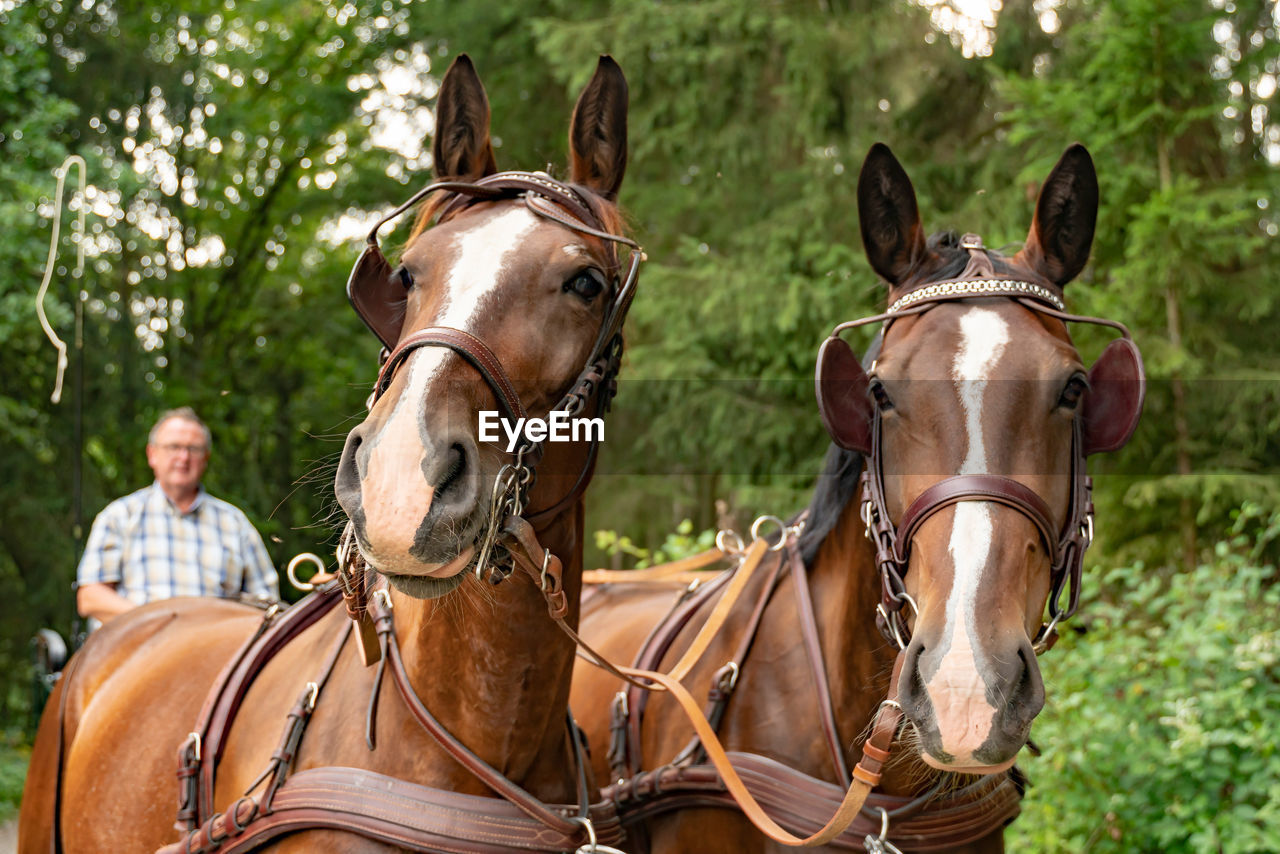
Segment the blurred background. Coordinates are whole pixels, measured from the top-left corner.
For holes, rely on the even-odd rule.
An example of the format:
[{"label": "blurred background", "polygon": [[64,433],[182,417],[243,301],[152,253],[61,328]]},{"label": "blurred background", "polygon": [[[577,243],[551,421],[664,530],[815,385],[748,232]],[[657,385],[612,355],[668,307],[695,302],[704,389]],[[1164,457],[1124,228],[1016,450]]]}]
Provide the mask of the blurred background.
[{"label": "blurred background", "polygon": [[[1069,142],[1084,142],[1095,159],[1103,196],[1091,265],[1068,289],[1069,309],[1126,322],[1143,350],[1151,383],[1143,424],[1124,453],[1095,461],[1099,538],[1086,560],[1086,601],[1067,638],[1044,661],[1050,701],[1033,734],[1045,755],[1024,760],[1034,785],[1010,837],[1011,851],[1280,851],[1280,641],[1275,563],[1280,546],[1279,122],[1271,114],[1280,68],[1274,0],[788,0],[443,2],[0,0],[0,595],[0,821],[15,810],[35,721],[30,638],[42,626],[71,631],[74,568],[86,526],[109,500],[150,482],[142,446],[158,412],[192,404],[215,433],[207,487],[247,511],[280,566],[300,550],[331,553],[341,521],[330,489],[334,463],[376,373],[377,344],[346,304],[343,285],[368,225],[429,180],[433,97],[452,56],[469,52],[489,91],[499,167],[565,170],[567,117],[600,52],[614,55],[631,81],[630,162],[620,200],[650,257],[630,319],[624,376],[589,504],[590,564],[632,566],[696,549],[715,528],[802,508],[827,444],[812,398],[813,357],[831,325],[882,308],[884,292],[862,257],[855,203],[857,171],[872,141],[888,142],[913,178],[927,230],[979,231],[994,248],[1024,240],[1039,185]],[[55,356],[34,311],[55,213],[55,171],[69,153],[87,161],[87,191],[80,196],[73,171],[46,310],[71,349],[63,398],[54,405]],[[72,227],[79,209],[87,211],[84,271],[77,270]],[[1079,342],[1088,362],[1106,341],[1085,329]]]}]

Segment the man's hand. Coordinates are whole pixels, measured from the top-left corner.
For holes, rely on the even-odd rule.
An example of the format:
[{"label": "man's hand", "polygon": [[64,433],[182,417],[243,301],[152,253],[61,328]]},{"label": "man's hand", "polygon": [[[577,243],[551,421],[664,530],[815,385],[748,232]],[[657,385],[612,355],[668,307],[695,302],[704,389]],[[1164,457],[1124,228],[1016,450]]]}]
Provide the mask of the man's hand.
[{"label": "man's hand", "polygon": [[115,585],[104,583],[90,583],[79,586],[76,593],[77,610],[81,616],[94,618],[104,623],[119,614],[137,607],[135,603],[116,592]]}]

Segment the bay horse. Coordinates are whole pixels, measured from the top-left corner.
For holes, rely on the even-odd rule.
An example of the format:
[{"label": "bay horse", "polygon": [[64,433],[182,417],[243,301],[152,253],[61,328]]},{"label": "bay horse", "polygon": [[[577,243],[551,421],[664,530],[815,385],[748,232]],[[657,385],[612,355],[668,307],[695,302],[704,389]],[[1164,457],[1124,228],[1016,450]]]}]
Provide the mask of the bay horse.
[{"label": "bay horse", "polygon": [[[833,813],[863,765],[883,762],[899,714],[907,722],[899,747],[853,825],[829,843],[829,850],[1002,852],[1004,826],[1017,815],[1024,780],[1013,764],[1046,697],[1036,658],[1077,605],[1081,556],[1093,533],[1085,455],[1122,446],[1136,425],[1144,386],[1140,356],[1119,323],[1065,314],[1061,290],[1087,262],[1096,220],[1099,188],[1091,159],[1082,145],[1069,148],[1042,185],[1027,241],[1012,258],[987,249],[977,235],[924,235],[910,178],[886,146],[877,143],[864,161],[857,194],[861,233],[871,267],[888,283],[889,311],[836,328],[882,323],[877,349],[862,365],[836,333],[822,346],[816,383],[821,417],[834,440],[807,512],[774,531],[771,549],[684,681],[690,691],[707,697],[706,716],[750,791],[794,835],[814,834]],[[582,662],[575,677],[572,703],[593,744],[611,745],[592,759],[623,812],[635,850],[730,852],[785,850],[746,820],[669,693],[646,693]],[[608,572],[609,581],[585,594],[580,633],[604,658],[654,672],[682,664],[714,605],[727,599],[725,575],[695,591],[664,582],[627,582]],[[1088,372],[1066,329],[1073,319],[1116,327],[1123,331]],[[858,744],[886,718],[893,719],[878,750]]]},{"label": "bay horse", "polygon": [[[565,723],[574,647],[548,616],[548,601],[568,624],[576,623],[583,536],[583,492],[591,477],[598,441],[523,442],[512,456],[501,443],[483,442],[478,422],[486,410],[512,417],[605,412],[621,356],[621,325],[635,289],[640,250],[624,236],[616,199],[626,167],[628,86],[618,64],[604,56],[573,109],[568,184],[539,173],[496,172],[487,95],[466,55],[455,60],[440,85],[433,153],[437,181],[391,213],[378,227],[429,195],[397,267],[383,259],[375,228],[347,286],[352,303],[387,348],[368,416],[348,436],[337,471],[335,492],[350,521],[339,555],[340,578],[277,617],[228,601],[195,599],[160,601],[127,613],[95,633],[70,666],[43,714],[22,804],[19,848],[25,854],[53,851],[318,851],[571,849],[608,835],[575,762],[579,739]],[[183,781],[178,829],[174,820],[178,765]],[[619,242],[632,246],[630,267],[621,265]]]}]

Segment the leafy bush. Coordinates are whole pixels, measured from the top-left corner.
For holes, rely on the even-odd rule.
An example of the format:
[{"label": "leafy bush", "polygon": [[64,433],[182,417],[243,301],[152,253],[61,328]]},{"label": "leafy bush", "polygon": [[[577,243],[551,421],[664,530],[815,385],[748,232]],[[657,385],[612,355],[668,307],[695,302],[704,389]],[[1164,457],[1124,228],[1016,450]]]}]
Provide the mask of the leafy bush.
[{"label": "leafy bush", "polygon": [[15,816],[20,802],[30,753],[30,747],[8,738],[0,737],[0,823],[7,822]]},{"label": "leafy bush", "polygon": [[635,558],[635,568],[645,568],[673,561],[705,551],[714,546],[716,531],[706,530],[694,534],[692,520],[686,519],[679,523],[675,532],[668,533],[663,543],[656,549],[651,550],[637,546],[631,539],[612,530],[595,531],[595,545],[611,558],[625,556]]},{"label": "leafy bush", "polygon": [[1033,782],[1023,814],[1009,834],[1010,850],[1053,852],[1280,852],[1280,755],[1276,754],[1280,720],[1280,586],[1275,567],[1264,560],[1280,527],[1280,515],[1247,506],[1239,514],[1229,540],[1218,544],[1212,561],[1189,573],[1166,573],[1140,564],[1095,574],[1078,621],[1089,628],[1082,636],[1069,632],[1043,663],[1048,702],[1033,732],[1045,755],[1023,763]]}]

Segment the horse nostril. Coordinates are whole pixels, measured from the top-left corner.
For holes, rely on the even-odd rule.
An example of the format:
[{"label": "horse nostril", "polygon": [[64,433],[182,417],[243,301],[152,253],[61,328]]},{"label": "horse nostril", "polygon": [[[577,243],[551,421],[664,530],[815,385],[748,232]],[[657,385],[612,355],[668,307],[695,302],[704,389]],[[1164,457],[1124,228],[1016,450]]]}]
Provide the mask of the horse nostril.
[{"label": "horse nostril", "polygon": [[466,468],[466,456],[465,449],[459,444],[455,443],[447,450],[445,459],[446,463],[444,473],[436,487],[437,494],[442,494],[446,492],[460,479]]}]

